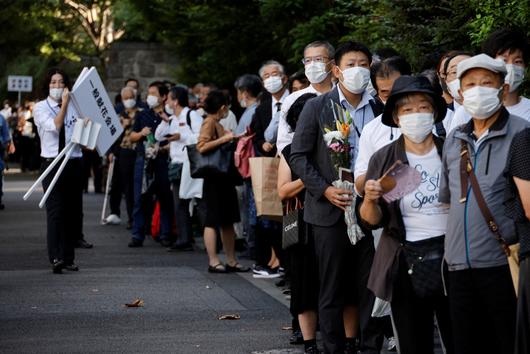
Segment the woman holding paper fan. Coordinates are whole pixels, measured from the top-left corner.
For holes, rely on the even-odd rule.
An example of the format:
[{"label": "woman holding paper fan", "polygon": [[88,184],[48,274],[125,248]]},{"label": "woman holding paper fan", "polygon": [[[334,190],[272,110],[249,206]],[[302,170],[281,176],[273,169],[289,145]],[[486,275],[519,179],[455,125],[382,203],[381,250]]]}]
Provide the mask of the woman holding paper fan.
[{"label": "woman holding paper fan", "polygon": [[[386,125],[400,128],[403,135],[399,139],[376,152],[370,161],[366,177],[364,200],[360,207],[360,214],[363,222],[373,229],[385,227],[375,255],[368,286],[377,297],[390,301],[399,344],[400,352],[410,354],[433,353],[434,315],[437,321],[441,337],[447,353],[454,353],[450,329],[448,303],[443,288],[443,273],[444,237],[449,209],[438,201],[440,175],[442,167],[441,157],[443,141],[432,134],[434,124],[442,121],[446,113],[446,104],[442,97],[436,94],[428,80],[423,77],[400,76],[395,82],[382,116],[382,122]],[[392,197],[383,195],[391,191]]]},{"label": "woman holding paper fan", "polygon": [[[75,271],[80,270],[74,262],[74,249],[77,239],[82,233],[82,151],[76,144],[64,169],[46,201],[48,254],[52,267],[53,273],[59,274],[64,269]],[[75,123],[78,118],[77,113],[69,104],[69,94],[70,82],[68,77],[64,71],[55,68],[50,70],[46,77],[43,90],[47,98],[35,104],[34,111],[34,118],[41,141],[41,172],[46,169],[71,140]],[[47,190],[59,166],[59,164],[43,179],[43,189]]]}]

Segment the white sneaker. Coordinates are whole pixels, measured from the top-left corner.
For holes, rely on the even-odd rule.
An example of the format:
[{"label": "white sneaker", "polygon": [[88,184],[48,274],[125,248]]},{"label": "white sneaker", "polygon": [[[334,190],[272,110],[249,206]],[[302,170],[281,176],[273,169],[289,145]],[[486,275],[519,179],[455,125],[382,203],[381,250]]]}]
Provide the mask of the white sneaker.
[{"label": "white sneaker", "polygon": [[121,221],[120,217],[115,214],[110,214],[105,220],[105,224],[112,225],[118,225],[122,222]]}]

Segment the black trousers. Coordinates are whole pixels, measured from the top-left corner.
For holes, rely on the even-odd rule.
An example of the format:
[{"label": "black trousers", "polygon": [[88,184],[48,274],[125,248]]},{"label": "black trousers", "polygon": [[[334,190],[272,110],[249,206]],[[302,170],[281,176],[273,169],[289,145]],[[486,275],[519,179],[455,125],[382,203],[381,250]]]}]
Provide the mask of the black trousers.
[{"label": "black trousers", "polygon": [[281,266],[285,264],[284,253],[282,246],[282,224],[278,222],[267,220],[264,223],[259,216],[257,223],[254,228],[255,240],[256,264],[266,266],[270,260],[272,255],[272,249],[273,249],[280,262]]},{"label": "black trousers", "polygon": [[434,330],[434,319],[436,318],[444,346],[447,354],[453,354],[454,353],[449,310],[449,299],[441,293],[437,296],[422,298],[418,297],[413,289],[410,277],[407,272],[409,268],[405,260],[405,256],[402,254],[399,261],[399,269],[393,292],[393,297],[391,305],[392,313],[396,329],[400,350],[402,353],[413,354],[430,354],[434,353],[434,342],[433,338]]},{"label": "black trousers", "polygon": [[[82,225],[83,221],[82,206],[82,162],[81,158],[75,158],[69,160],[66,166],[49,196],[46,202],[47,226],[47,237],[48,255],[51,263],[55,259],[64,260],[66,264],[71,264],[75,257],[74,248],[76,240],[82,235]],[[59,163],[48,176],[43,181],[43,187],[46,192],[59,166]],[[51,160],[43,160],[41,171],[45,170],[51,162]]]},{"label": "black trousers", "polygon": [[495,354],[514,354],[516,311],[516,298],[508,265],[503,266],[486,268],[476,268],[449,272],[448,287],[451,319],[455,349],[455,353],[460,354],[490,353]]},{"label": "black trousers", "polygon": [[83,152],[83,169],[84,173],[83,180],[83,189],[88,192],[88,182],[92,171],[93,172],[94,184],[95,193],[102,193],[102,170],[101,159],[97,151],[93,150],[89,150],[85,149]]},{"label": "black trousers", "polygon": [[174,208],[175,215],[176,221],[176,226],[177,238],[175,243],[180,246],[192,243],[192,221],[191,216],[189,210],[190,199],[180,199],[179,193],[181,178],[172,181],[172,188]]},{"label": "black trousers", "polygon": [[132,222],[132,216],[134,205],[134,168],[136,157],[136,152],[131,149],[120,149],[114,161],[115,164],[112,178],[110,194],[110,206],[111,214],[121,215],[120,209],[121,205],[122,195],[125,195],[126,207],[127,211],[128,221]]},{"label": "black trousers", "polygon": [[371,349],[367,339],[372,337],[371,332],[375,331],[375,322],[370,319],[374,299],[373,295],[366,287],[368,277],[374,253],[373,237],[369,233],[354,246],[348,240],[344,219],[340,218],[336,224],[329,227],[313,226],[315,247],[319,272],[320,285],[319,296],[319,313],[320,327],[324,344],[325,353],[342,353],[344,349],[344,340],[345,336],[343,318],[343,313],[345,305],[358,305],[359,309],[361,345],[361,353],[377,352],[377,348]]},{"label": "black trousers", "polygon": [[516,328],[516,335],[515,354],[526,354],[530,353],[530,257],[527,257],[522,259],[520,263],[519,285],[518,292],[517,313]]}]

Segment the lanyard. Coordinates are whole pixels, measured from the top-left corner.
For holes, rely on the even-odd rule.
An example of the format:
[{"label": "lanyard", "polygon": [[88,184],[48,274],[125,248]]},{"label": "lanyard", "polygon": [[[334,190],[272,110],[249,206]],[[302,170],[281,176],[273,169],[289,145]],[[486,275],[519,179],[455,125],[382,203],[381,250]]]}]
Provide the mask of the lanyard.
[{"label": "lanyard", "polygon": [[59,112],[57,112],[53,109],[49,103],[48,99],[46,99],[46,102],[52,113],[56,116],[57,116]]}]

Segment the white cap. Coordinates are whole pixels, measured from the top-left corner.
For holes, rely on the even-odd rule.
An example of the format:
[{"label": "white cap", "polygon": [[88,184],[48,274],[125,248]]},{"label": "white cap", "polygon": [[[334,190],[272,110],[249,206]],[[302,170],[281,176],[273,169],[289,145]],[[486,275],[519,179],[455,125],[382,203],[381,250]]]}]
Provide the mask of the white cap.
[{"label": "white cap", "polygon": [[457,66],[457,78],[460,79],[463,74],[467,71],[474,68],[481,68],[486,69],[495,73],[500,73],[504,76],[506,75],[507,71],[504,61],[494,59],[486,54],[479,54],[464,60],[460,62]]}]

